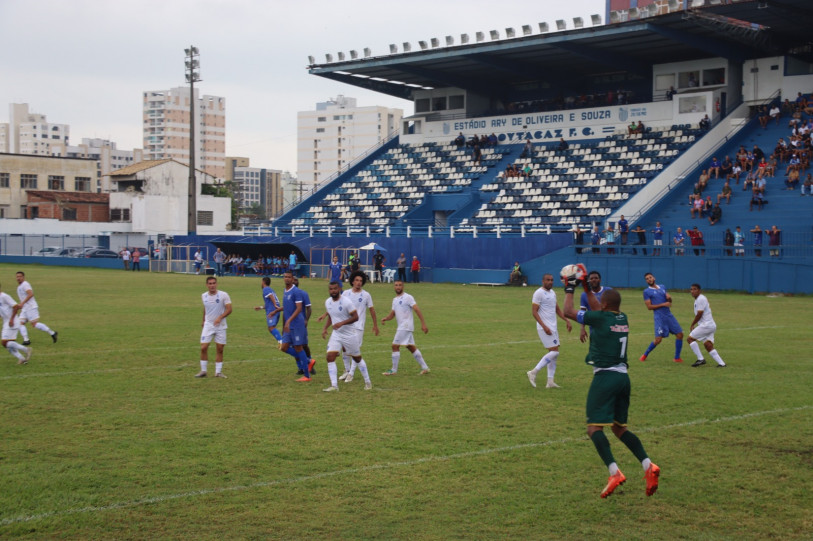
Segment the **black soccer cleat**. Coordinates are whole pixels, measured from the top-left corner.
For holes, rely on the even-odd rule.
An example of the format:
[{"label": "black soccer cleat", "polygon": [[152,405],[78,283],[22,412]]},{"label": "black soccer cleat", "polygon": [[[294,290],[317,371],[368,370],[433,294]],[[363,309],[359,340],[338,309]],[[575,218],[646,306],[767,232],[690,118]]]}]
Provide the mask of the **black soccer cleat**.
[{"label": "black soccer cleat", "polygon": [[31,344],[30,340],[26,340],[24,341],[23,341],[22,345],[25,346],[29,346]]},{"label": "black soccer cleat", "polygon": [[57,338],[58,332],[55,331],[53,335],[51,335],[51,337],[53,341],[53,343],[55,343],[57,342]]},{"label": "black soccer cleat", "polygon": [[698,367],[706,364],[706,362],[704,359],[700,359],[691,365],[693,367]]}]

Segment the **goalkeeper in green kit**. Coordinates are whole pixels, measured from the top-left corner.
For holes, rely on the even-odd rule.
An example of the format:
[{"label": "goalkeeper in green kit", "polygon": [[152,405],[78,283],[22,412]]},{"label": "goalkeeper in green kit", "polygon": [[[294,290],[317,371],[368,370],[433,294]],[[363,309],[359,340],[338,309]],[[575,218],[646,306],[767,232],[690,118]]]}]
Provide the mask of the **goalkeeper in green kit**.
[{"label": "goalkeeper in green kit", "polygon": [[[594,375],[588,394],[586,407],[587,421],[587,433],[609,470],[610,477],[599,497],[605,498],[612,494],[616,488],[625,482],[626,478],[617,466],[610,447],[610,443],[603,431],[604,426],[610,426],[612,431],[630,450],[642,464],[645,474],[647,496],[654,494],[658,487],[660,468],[650,460],[639,438],[626,428],[630,398],[630,382],[627,370],[627,353],[629,326],[626,314],[620,311],[621,297],[617,290],[606,290],[599,301],[583,280],[587,275],[586,269],[579,263],[579,272],[562,277],[565,287],[565,297],[563,311],[565,317],[591,327],[589,353],[584,361],[593,367]],[[584,284],[590,310],[575,310],[573,298],[574,290]]]}]

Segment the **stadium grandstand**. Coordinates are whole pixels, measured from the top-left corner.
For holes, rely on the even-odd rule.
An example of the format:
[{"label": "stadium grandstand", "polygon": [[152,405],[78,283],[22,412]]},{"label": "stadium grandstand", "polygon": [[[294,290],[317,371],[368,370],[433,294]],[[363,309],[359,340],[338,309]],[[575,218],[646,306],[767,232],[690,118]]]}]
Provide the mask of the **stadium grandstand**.
[{"label": "stadium grandstand", "polygon": [[[426,281],[505,283],[514,260],[520,262],[531,283],[540,283],[542,274],[578,259],[612,277],[612,286],[640,286],[647,270],[680,288],[698,280],[709,288],[761,291],[809,292],[813,247],[813,196],[799,197],[800,190],[786,190],[785,175],[798,142],[802,185],[809,170],[809,135],[797,133],[813,116],[813,43],[809,30],[813,7],[807,0],[685,0],[629,1],[608,0],[605,14],[592,16],[590,23],[542,22],[514,29],[389,45],[389,54],[328,54],[323,64],[309,57],[310,74],[414,102],[414,114],[405,118],[399,131],[325,182],[272,223],[247,229],[245,238],[186,239],[252,255],[273,253],[275,246],[295,247],[318,277],[334,252],[374,242],[388,249],[390,266],[401,252],[421,258]],[[744,172],[731,179],[732,197],[722,201],[722,218],[711,226],[708,209],[700,218],[690,216],[689,196],[714,158],[739,161],[740,147],[778,155],[757,208],[751,205],[753,186],[743,189],[749,173],[756,177],[759,160],[743,161]],[[706,243],[696,256],[688,238],[684,256],[671,244],[678,227],[687,230],[697,225]],[[607,244],[606,230],[616,231],[622,214],[631,227],[644,231],[647,242],[636,247],[637,235],[630,232],[625,246]],[[754,226],[781,228],[781,251],[771,257],[766,236],[760,249],[752,243]],[[726,242],[726,231],[738,227],[745,233],[745,256],[737,256]],[[701,188],[702,197],[716,201],[726,179],[712,175]],[[663,226],[663,248],[653,257],[653,232],[657,221]],[[594,245],[590,232],[598,228],[605,244]],[[778,148],[778,139],[792,142],[787,153]],[[768,115],[777,106],[780,115]]]}]

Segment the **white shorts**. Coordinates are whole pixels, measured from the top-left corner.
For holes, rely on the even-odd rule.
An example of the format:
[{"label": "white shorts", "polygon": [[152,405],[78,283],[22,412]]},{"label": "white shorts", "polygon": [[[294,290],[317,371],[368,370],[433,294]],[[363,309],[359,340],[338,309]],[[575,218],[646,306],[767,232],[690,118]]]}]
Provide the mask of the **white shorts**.
[{"label": "white shorts", "polygon": [[359,349],[363,346],[363,342],[364,330],[358,330],[357,328],[357,337]]},{"label": "white shorts", "polygon": [[537,328],[538,334],[541,341],[544,347],[549,349],[560,345],[558,333],[558,330],[554,330],[551,335],[546,334],[544,330],[538,327]]},{"label": "white shorts", "polygon": [[208,322],[204,324],[200,340],[201,344],[209,344],[214,338],[215,344],[226,344],[227,332],[225,328],[216,327]]},{"label": "white shorts", "polygon": [[705,343],[707,341],[714,342],[714,334],[716,330],[716,324],[706,324],[702,325],[698,325],[690,332],[689,336],[695,340],[701,343]]},{"label": "white shorts", "polygon": [[25,304],[17,317],[24,322],[33,321],[39,320],[40,316],[38,311],[38,307],[29,307]]},{"label": "white shorts", "polygon": [[15,326],[9,327],[7,323],[4,323],[2,329],[2,340],[16,340],[19,330],[19,324],[17,319],[15,317]]},{"label": "white shorts", "polygon": [[413,331],[401,330],[397,330],[395,336],[393,340],[393,345],[415,345]]},{"label": "white shorts", "polygon": [[355,333],[348,335],[340,335],[333,331],[328,341],[327,352],[334,352],[341,353],[343,349],[348,355],[356,357],[361,355],[358,340],[358,335]]}]

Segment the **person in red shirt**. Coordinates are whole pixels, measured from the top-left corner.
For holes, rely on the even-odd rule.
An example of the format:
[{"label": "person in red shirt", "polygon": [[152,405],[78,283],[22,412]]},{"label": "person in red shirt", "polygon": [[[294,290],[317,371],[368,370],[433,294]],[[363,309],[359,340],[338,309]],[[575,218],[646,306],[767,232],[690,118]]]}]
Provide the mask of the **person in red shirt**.
[{"label": "person in red shirt", "polygon": [[695,226],[686,232],[690,239],[691,244],[694,248],[695,255],[704,255],[705,251],[702,247],[704,246],[703,233]]},{"label": "person in red shirt", "polygon": [[417,256],[413,256],[411,265],[412,279],[412,283],[419,283],[420,263]]}]

